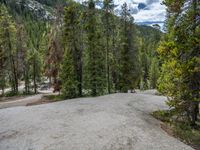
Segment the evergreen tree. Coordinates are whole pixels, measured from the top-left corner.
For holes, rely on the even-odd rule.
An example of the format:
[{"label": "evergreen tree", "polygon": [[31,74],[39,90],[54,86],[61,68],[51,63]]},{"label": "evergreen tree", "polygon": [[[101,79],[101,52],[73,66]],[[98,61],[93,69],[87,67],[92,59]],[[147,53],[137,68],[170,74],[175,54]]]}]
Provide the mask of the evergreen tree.
[{"label": "evergreen tree", "polygon": [[41,75],[41,64],[42,66],[41,60],[41,56],[40,54],[36,49],[32,48],[29,53],[29,56],[28,60],[31,67],[30,69],[31,75],[31,76],[33,83],[34,92],[35,94],[37,93],[38,83],[39,81],[40,83]]},{"label": "evergreen tree", "polygon": [[86,29],[87,43],[87,48],[85,52],[85,56],[86,54],[84,61],[85,65],[84,70],[84,74],[85,86],[87,90],[91,90],[91,95],[94,96],[100,95],[104,93],[105,87],[105,75],[104,52],[100,44],[102,42],[98,24],[98,17],[95,8],[95,4],[93,0],[89,0],[86,15],[87,15],[86,22],[86,26],[85,24]]},{"label": "evergreen tree", "polygon": [[158,65],[159,60],[157,58],[153,58],[150,66],[149,72],[149,76],[150,88],[155,89],[157,85],[157,81],[159,77],[159,63]]},{"label": "evergreen tree", "polygon": [[199,109],[200,85],[200,80],[199,82],[200,74],[200,66],[198,61],[200,56],[199,49],[199,35],[200,35],[198,22],[198,18],[199,14],[198,7],[196,7],[200,5],[199,1],[195,0],[188,1],[188,7],[185,9],[183,9],[185,1],[166,0],[164,2],[168,9],[168,20],[167,25],[168,33],[165,38],[165,41],[162,42],[158,50],[164,62],[162,68],[162,73],[160,78],[159,87],[160,91],[161,91],[170,97],[168,104],[175,109],[179,116],[184,116],[184,114],[187,114],[188,121],[194,126],[196,122]]},{"label": "evergreen tree", "polygon": [[129,89],[133,89],[134,87],[134,77],[136,77],[136,72],[134,72],[136,68],[135,67],[134,61],[136,54],[136,52],[133,45],[134,41],[133,32],[134,32],[133,19],[130,14],[126,3],[122,5],[121,22],[121,28],[120,39],[121,45],[120,64],[120,70],[119,87],[121,92],[128,92]]},{"label": "evergreen tree", "polygon": [[[127,92],[128,89],[132,89],[137,86],[142,73],[142,79],[147,88],[148,82],[154,79],[154,64],[152,60],[155,56],[154,51],[159,40],[156,34],[161,35],[161,33],[152,28],[145,26],[134,26],[133,19],[130,15],[127,6],[124,5],[121,19],[114,15],[114,7],[113,0],[103,0],[103,10],[95,9],[95,2],[91,0],[82,5],[69,1],[65,11],[64,20],[62,15],[63,1],[57,5],[57,1],[38,1],[49,6],[56,4],[54,8],[58,10],[55,14],[55,19],[53,22],[37,18],[35,14],[28,10],[26,5],[27,1],[23,0],[19,3],[8,1],[3,1],[8,9],[7,16],[11,14],[16,21],[17,26],[12,21],[11,17],[2,17],[6,14],[1,15],[2,22],[5,22],[6,18],[8,22],[14,26],[8,30],[4,30],[3,24],[1,28],[2,41],[8,41],[7,44],[1,42],[0,57],[1,72],[0,77],[1,80],[0,85],[3,90],[8,82],[13,90],[17,93],[18,84],[21,80],[25,79],[25,85],[26,93],[29,93],[32,82],[36,93],[41,77],[47,76],[54,78],[55,84],[58,80],[60,85],[59,74],[63,84],[63,95],[69,98],[73,97],[82,96],[82,91],[93,96],[100,95],[117,91]],[[140,56],[137,52],[139,46]],[[10,33],[10,38],[5,34]],[[138,39],[143,39],[143,42],[138,41]],[[5,12],[3,8],[0,12]],[[17,27],[16,31],[12,30]],[[50,31],[50,36],[47,35]]]},{"label": "evergreen tree", "polygon": [[[0,9],[1,7],[0,12],[1,16],[0,21],[1,26],[0,27],[0,37],[1,53],[2,56],[0,57],[6,62],[2,62],[2,67],[4,67],[6,65],[8,69],[7,70],[9,74],[10,78],[10,84],[11,82],[13,92],[16,93],[18,92],[18,78],[16,62],[16,26],[10,15],[9,15],[7,10],[5,6],[1,4]],[[6,86],[5,85],[5,76],[4,78],[5,73],[5,69],[1,68],[3,69],[2,76],[2,87]]]},{"label": "evergreen tree", "polygon": [[64,97],[69,98],[77,97],[82,95],[82,80],[80,77],[82,73],[82,68],[80,68],[79,64],[82,63],[81,60],[81,52],[79,44],[79,36],[77,30],[78,32],[79,24],[79,16],[77,6],[77,4],[73,2],[70,2],[68,6],[65,9],[65,21],[64,28],[65,36],[64,34],[65,49],[63,61],[61,69],[61,73],[62,87],[62,93]]},{"label": "evergreen tree", "polygon": [[103,18],[104,32],[106,39],[106,66],[107,82],[107,88],[109,95],[111,92],[111,84],[110,65],[111,65],[110,61],[112,45],[111,44],[113,28],[111,27],[113,27],[114,15],[113,10],[114,12],[114,4],[113,0],[104,0],[103,3],[104,4],[103,11],[104,9]]}]

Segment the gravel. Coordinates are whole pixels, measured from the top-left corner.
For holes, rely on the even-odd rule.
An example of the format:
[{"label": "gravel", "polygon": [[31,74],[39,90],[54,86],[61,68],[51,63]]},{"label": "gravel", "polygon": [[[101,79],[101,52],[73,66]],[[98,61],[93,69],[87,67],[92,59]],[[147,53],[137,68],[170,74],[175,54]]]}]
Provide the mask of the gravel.
[{"label": "gravel", "polygon": [[150,113],[156,110],[163,109],[167,109],[165,104],[166,98],[162,96],[156,96],[148,92],[144,93],[140,92],[135,94],[115,94],[93,98],[83,98],[48,104],[28,107],[17,107],[2,109],[0,109],[0,150],[192,150],[192,148],[165,133],[160,127],[160,122],[153,118]]}]

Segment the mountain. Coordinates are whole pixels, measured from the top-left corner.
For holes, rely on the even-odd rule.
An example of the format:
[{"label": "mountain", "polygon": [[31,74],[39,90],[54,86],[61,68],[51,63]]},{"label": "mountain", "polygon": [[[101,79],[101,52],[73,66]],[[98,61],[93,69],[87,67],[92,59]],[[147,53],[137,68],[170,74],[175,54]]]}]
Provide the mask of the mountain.
[{"label": "mountain", "polygon": [[[34,16],[38,19],[43,20],[52,20],[56,19],[55,16],[55,12],[56,7],[60,6],[64,7],[67,3],[67,0],[0,0],[0,2],[6,4],[10,9],[12,13],[13,11],[13,15],[20,14],[22,10],[27,12]],[[123,0],[121,1],[115,0],[115,4],[114,11],[117,16],[120,16],[121,12],[121,6],[126,2],[128,6],[130,13],[132,16],[136,15],[140,10],[149,8],[148,7],[147,4],[143,3],[135,3],[134,1],[130,0]],[[153,26],[156,24],[160,25],[162,30],[163,28],[164,21],[153,21],[141,21],[135,20],[135,23],[139,25],[142,25]],[[103,7],[103,3],[101,2],[96,3],[96,9],[100,9]],[[74,0],[77,2],[82,3],[85,1],[81,0]]]},{"label": "mountain", "polygon": [[[26,20],[28,15],[29,16],[28,18],[32,18],[32,20],[45,21],[50,22],[56,19],[56,12],[58,8],[62,11],[67,4],[67,0],[0,0],[0,3],[2,3],[6,5],[9,11],[12,15],[15,18],[20,19],[18,18],[23,18]],[[154,30],[153,32],[161,32],[157,30],[161,28],[159,28],[159,24],[161,27],[163,23],[162,21],[146,21],[144,22],[136,22],[138,31],[143,30],[141,29],[145,27],[143,26],[152,26],[150,27],[146,27],[146,29],[150,30]],[[141,9],[147,6],[143,3],[138,4],[130,0],[127,2],[130,12],[134,13],[135,9],[135,5],[137,4],[139,8],[137,9]],[[121,5],[126,1],[128,0],[118,1],[115,0],[117,5],[115,5],[115,13],[118,17],[119,16],[121,12]],[[102,2],[98,2],[97,4],[97,8],[101,9],[103,6]],[[75,1],[79,2],[82,0],[77,0]],[[155,28],[155,31],[154,29],[151,28]]]},{"label": "mountain", "polygon": [[66,4],[66,0],[0,0],[0,3],[4,3],[8,8],[13,16],[17,16],[15,15],[21,16],[23,12],[24,14],[26,13],[39,20],[44,20],[49,21],[54,20],[56,19],[55,15],[57,7],[61,7],[63,8]]}]

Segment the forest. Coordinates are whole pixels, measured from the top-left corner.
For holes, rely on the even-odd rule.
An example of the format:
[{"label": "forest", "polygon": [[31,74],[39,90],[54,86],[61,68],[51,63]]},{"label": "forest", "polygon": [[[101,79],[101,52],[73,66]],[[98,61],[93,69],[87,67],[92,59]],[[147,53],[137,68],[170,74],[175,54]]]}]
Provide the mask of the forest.
[{"label": "forest", "polygon": [[[192,127],[199,129],[200,75],[200,0],[164,0],[162,4],[166,6],[167,12],[164,31],[154,27],[136,24],[132,16],[126,3],[122,5],[120,16],[115,15],[114,10],[115,6],[113,0],[103,0],[103,5],[102,9],[96,9],[96,1],[90,0],[82,4],[69,0],[37,0],[33,2],[34,7],[38,7],[37,11],[28,8],[30,2],[25,0],[0,0],[0,81],[1,97],[10,96],[39,94],[38,89],[46,82],[48,82],[48,88],[53,87],[55,92],[60,92],[59,96],[63,99],[68,99],[84,97],[94,97],[116,93],[134,93],[136,89],[142,90],[157,89],[158,93],[167,97],[167,104],[170,109],[162,113],[174,121],[180,120]],[[11,91],[5,91],[10,87]],[[46,13],[47,10],[52,13]],[[22,86],[23,90],[18,88]],[[176,115],[176,119],[172,118]]]},{"label": "forest", "polygon": [[77,3],[71,1],[67,2],[65,9],[65,3],[60,2],[55,6],[55,1],[41,2],[47,5],[56,7],[53,20],[44,18],[38,18],[36,13],[29,11],[26,7],[26,1],[20,1],[20,4],[7,1],[1,7],[1,29],[2,45],[3,49],[1,53],[1,88],[3,92],[6,87],[12,87],[12,93],[17,95],[20,82],[23,81],[25,85],[25,93],[30,93],[33,87],[35,94],[39,85],[45,77],[50,80],[50,84],[59,86],[62,82],[61,94],[66,98],[80,97],[84,95],[91,95],[95,96],[118,91],[122,92],[126,92],[130,89],[140,88],[141,89],[155,88],[159,73],[159,63],[156,49],[163,34],[162,32],[151,27],[134,25],[134,19],[130,14],[126,4],[123,5],[121,16],[120,18],[113,14],[114,4],[112,1],[104,2],[103,10],[95,9],[95,4],[93,1],[83,6]]}]

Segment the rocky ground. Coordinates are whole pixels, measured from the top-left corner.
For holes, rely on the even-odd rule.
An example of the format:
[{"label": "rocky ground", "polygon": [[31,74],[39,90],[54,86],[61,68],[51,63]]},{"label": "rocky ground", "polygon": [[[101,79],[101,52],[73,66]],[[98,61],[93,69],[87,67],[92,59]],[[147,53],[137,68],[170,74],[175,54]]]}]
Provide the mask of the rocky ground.
[{"label": "rocky ground", "polygon": [[162,96],[157,96],[152,92],[140,92],[133,94],[116,94],[92,98],[83,98],[47,104],[28,107],[15,107],[3,109],[0,109],[0,150],[192,150],[192,148],[172,137],[162,130],[160,126],[160,122],[153,118],[150,113],[156,110],[167,108],[165,102],[166,98]]}]

